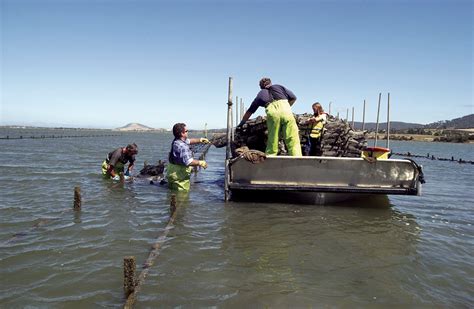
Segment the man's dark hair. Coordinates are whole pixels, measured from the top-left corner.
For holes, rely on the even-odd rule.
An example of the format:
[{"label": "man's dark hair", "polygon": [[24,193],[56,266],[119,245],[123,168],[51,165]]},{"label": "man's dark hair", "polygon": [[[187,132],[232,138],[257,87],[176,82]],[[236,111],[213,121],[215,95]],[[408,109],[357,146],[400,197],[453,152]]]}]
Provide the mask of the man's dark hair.
[{"label": "man's dark hair", "polygon": [[272,83],[270,78],[265,77],[260,80],[259,85],[261,89],[265,89],[269,87]]},{"label": "man's dark hair", "polygon": [[173,134],[175,138],[181,138],[181,133],[183,133],[185,129],[186,125],[187,124],[181,123],[176,123],[173,127]]},{"label": "man's dark hair", "polygon": [[132,144],[127,145],[126,150],[127,148],[127,151],[131,152],[138,153],[138,145],[137,147],[136,143],[132,143]]}]

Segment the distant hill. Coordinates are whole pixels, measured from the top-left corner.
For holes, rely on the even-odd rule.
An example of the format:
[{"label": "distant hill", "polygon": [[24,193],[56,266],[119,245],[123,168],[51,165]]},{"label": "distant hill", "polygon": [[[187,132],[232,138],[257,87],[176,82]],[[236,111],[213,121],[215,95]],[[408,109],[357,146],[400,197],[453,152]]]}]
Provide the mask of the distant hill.
[{"label": "distant hill", "polygon": [[130,123],[126,125],[125,126],[114,129],[114,130],[121,131],[153,131],[156,129],[137,123]]},{"label": "distant hill", "polygon": [[467,129],[474,128],[474,114],[470,114],[462,117],[449,120],[440,121],[428,124],[424,126],[424,128],[429,129]]},{"label": "distant hill", "polygon": [[[409,123],[396,121],[392,121],[391,120],[390,125],[391,130],[404,130],[412,128],[414,129],[417,128],[423,128],[424,126],[423,124],[413,123]],[[375,130],[376,128],[376,123],[369,122],[371,123],[365,123],[365,130]],[[384,123],[379,123],[379,130],[385,130],[387,126],[387,122],[382,122]],[[362,127],[362,122],[354,122],[354,125],[356,129],[360,130]]]},{"label": "distant hill", "polygon": [[[424,125],[417,123],[408,123],[396,121],[390,122],[390,126],[391,130],[396,130],[419,129],[467,129],[474,128],[474,113],[466,116],[461,117],[450,120],[445,120],[432,123]],[[376,123],[365,123],[365,130],[375,130],[376,126]],[[386,122],[384,122],[379,124],[379,130],[385,130],[387,126]],[[355,129],[362,129],[362,122],[355,122]]]}]

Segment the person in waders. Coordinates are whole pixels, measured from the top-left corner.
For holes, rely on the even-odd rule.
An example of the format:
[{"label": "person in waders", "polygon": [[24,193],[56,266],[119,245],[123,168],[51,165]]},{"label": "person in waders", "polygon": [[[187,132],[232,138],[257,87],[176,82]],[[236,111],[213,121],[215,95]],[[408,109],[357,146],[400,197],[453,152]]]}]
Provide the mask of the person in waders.
[{"label": "person in waders", "polygon": [[309,136],[310,147],[309,156],[322,156],[322,150],[321,143],[324,130],[324,126],[327,122],[327,113],[325,113],[320,103],[317,102],[312,105],[312,107],[314,114],[306,123],[311,124],[311,130]]},{"label": "person in waders", "polygon": [[188,130],[185,123],[176,123],[173,127],[173,132],[174,138],[169,155],[169,163],[167,167],[167,175],[168,185],[170,189],[180,191],[189,191],[190,187],[190,177],[193,166],[199,166],[207,169],[207,163],[203,160],[195,160],[189,145],[199,143],[209,143],[208,138],[198,138],[188,139]]},{"label": "person in waders", "polygon": [[127,170],[124,174],[125,179],[129,179],[129,174],[132,170],[134,166],[135,158],[136,154],[138,154],[138,146],[134,143],[128,145],[125,147],[118,148],[108,154],[106,158],[102,164],[102,175],[107,178],[111,178],[115,180],[119,180],[119,174],[124,172],[125,164],[129,163]]},{"label": "person in waders", "polygon": [[259,107],[265,107],[267,117],[266,120],[268,132],[268,138],[265,153],[270,156],[278,154],[279,133],[282,132],[284,141],[290,156],[301,156],[302,152],[299,138],[298,127],[292,112],[291,107],[296,101],[296,97],[293,92],[281,85],[272,85],[271,78],[262,78],[259,83],[260,91],[244,115],[239,125],[240,128]]}]

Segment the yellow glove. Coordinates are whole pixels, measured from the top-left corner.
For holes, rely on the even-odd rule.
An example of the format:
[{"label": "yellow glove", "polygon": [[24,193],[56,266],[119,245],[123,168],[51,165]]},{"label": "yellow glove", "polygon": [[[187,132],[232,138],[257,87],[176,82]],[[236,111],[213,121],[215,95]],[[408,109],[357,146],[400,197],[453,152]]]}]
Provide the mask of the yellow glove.
[{"label": "yellow glove", "polygon": [[206,138],[200,138],[200,143],[202,143],[207,144],[211,142]]},{"label": "yellow glove", "polygon": [[207,166],[207,162],[203,160],[199,160],[198,163],[199,166],[205,169],[206,169],[208,165]]}]

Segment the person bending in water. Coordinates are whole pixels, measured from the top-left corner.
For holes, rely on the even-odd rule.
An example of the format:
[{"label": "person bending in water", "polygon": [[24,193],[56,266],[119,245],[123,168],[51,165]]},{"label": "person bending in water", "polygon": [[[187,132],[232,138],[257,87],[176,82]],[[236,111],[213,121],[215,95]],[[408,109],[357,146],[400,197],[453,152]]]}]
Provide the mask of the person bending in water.
[{"label": "person bending in water", "polygon": [[118,148],[108,154],[106,158],[102,164],[102,172],[103,176],[107,178],[111,178],[115,180],[119,180],[119,173],[123,173],[124,171],[125,164],[129,163],[126,171],[123,176],[127,179],[134,166],[135,157],[138,153],[138,146],[134,143],[133,143],[126,146],[127,147]]}]

